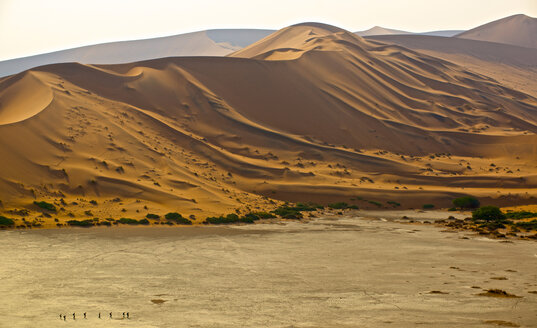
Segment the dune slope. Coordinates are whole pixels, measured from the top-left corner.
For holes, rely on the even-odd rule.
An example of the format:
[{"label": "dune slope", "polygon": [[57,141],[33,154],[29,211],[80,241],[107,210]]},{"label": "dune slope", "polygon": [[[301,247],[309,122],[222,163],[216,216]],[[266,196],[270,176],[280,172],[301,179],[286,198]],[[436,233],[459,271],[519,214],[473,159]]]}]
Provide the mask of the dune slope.
[{"label": "dune slope", "polygon": [[[337,201],[353,202],[364,208],[395,201],[405,207],[417,207],[428,201],[446,207],[453,196],[470,193],[498,202],[515,203],[532,201],[537,183],[533,162],[537,157],[537,99],[504,86],[488,77],[467,71],[463,67],[401,47],[370,42],[337,27],[314,23],[306,23],[283,29],[227,57],[178,57],[115,65],[58,64],[41,67],[0,80],[0,118],[7,117],[0,126],[0,155],[4,160],[0,165],[0,198],[5,210],[23,206],[34,211],[33,199],[73,200],[63,215],[79,213],[93,207],[87,200],[96,199],[101,206],[93,209],[92,215],[141,217],[149,211],[178,211],[200,219],[206,215],[271,208],[277,200],[330,202]],[[19,102],[34,93],[37,84],[45,90],[27,106]]]},{"label": "dune slope", "polygon": [[469,39],[493,42],[509,44],[524,47],[533,48],[537,48],[537,18],[530,17],[522,14],[518,14],[504,18],[482,25],[470,30],[457,35],[454,37]]}]

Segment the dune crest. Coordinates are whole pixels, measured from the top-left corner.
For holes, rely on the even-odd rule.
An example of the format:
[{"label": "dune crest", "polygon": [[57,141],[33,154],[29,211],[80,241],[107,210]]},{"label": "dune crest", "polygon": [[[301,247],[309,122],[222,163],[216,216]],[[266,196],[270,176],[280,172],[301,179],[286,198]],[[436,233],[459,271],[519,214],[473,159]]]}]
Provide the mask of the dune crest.
[{"label": "dune crest", "polygon": [[26,72],[2,81],[3,87],[0,91],[0,125],[12,124],[26,120],[38,114],[46,108],[53,101],[53,94],[50,88],[42,82],[41,78],[46,79],[45,74],[38,72]]}]

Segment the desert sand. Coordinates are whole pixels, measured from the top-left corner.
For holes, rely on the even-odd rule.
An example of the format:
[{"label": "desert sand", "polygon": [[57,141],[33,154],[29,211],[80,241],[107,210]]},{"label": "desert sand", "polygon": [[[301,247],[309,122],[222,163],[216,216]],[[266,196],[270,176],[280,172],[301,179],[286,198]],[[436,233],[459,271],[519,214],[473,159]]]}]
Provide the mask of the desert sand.
[{"label": "desert sand", "polygon": [[508,44],[531,48],[537,48],[537,38],[535,37],[537,34],[537,19],[523,14],[517,14],[488,23],[457,35],[455,36],[458,38],[495,42]]},{"label": "desert sand", "polygon": [[[462,232],[445,233],[434,227],[405,225],[390,221],[327,217],[304,224],[297,222],[224,228],[198,227],[174,229],[154,228],[110,228],[19,231],[0,231],[4,255],[0,268],[1,283],[0,317],[13,328],[30,326],[57,327],[64,325],[86,327],[234,327],[238,326],[261,327],[410,327],[423,326],[446,327],[534,327],[537,323],[537,271],[535,243],[524,241],[505,242],[477,237]],[[502,289],[514,297],[481,296],[490,289]],[[122,312],[130,312],[130,320],[122,319]],[[67,322],[60,321],[59,314],[67,314]],[[78,315],[75,323],[71,318],[74,311]],[[82,312],[87,312],[87,319],[82,319]],[[113,311],[113,320],[107,317]]]},{"label": "desert sand", "polygon": [[[398,201],[402,208],[420,208],[424,203],[449,208],[454,197],[468,194],[480,197],[483,204],[511,205],[535,203],[536,187],[537,98],[512,88],[484,75],[450,62],[398,46],[368,41],[340,28],[313,22],[287,27],[227,57],[178,57],[115,65],[86,65],[75,63],[44,66],[0,79],[0,171],[0,212],[14,218],[51,222],[76,217],[143,217],[148,213],[163,214],[174,210],[199,222],[207,216],[272,208],[283,201],[348,202],[363,208],[378,208],[370,202]],[[60,210],[46,219],[33,203],[36,199],[55,203]]]}]

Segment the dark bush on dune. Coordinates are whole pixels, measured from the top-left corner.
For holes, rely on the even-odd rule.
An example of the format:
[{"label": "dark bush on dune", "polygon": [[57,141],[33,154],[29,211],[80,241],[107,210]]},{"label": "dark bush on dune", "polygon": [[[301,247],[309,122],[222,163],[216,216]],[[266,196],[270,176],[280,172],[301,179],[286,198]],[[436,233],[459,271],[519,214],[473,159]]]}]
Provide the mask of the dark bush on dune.
[{"label": "dark bush on dune", "polygon": [[154,214],[148,213],[146,216],[147,219],[160,219],[160,216],[156,214]]},{"label": "dark bush on dune", "polygon": [[479,200],[477,198],[470,196],[463,196],[465,197],[460,197],[453,200],[453,205],[458,208],[464,209],[468,209],[479,208],[480,204]]},{"label": "dark bush on dune", "polygon": [[229,214],[225,216],[215,217],[208,217],[204,222],[204,224],[224,224],[243,223],[254,223],[255,220],[253,216],[243,217],[239,218],[239,216],[235,214]]},{"label": "dark bush on dune", "polygon": [[423,209],[431,209],[435,207],[435,205],[431,204],[424,204],[423,207]]},{"label": "dark bush on dune", "polygon": [[336,203],[328,204],[327,206],[331,209],[357,209],[359,208],[355,205],[350,205],[345,202],[338,202]]},{"label": "dark bush on dune", "polygon": [[277,215],[283,218],[288,219],[299,219],[303,218],[303,216],[301,212],[297,210],[293,207],[287,206],[283,205],[285,206],[281,206],[273,211],[272,212]]},{"label": "dark bush on dune", "polygon": [[139,224],[139,221],[134,219],[128,218],[120,218],[117,222],[121,224],[126,224],[135,225]]},{"label": "dark bush on dune", "polygon": [[183,217],[181,214],[173,212],[174,213],[168,213],[164,216],[167,220],[176,222],[178,224],[186,225],[190,225],[193,223],[188,219]]},{"label": "dark bush on dune", "polygon": [[537,230],[537,221],[535,218],[534,220],[527,222],[519,222],[515,223],[515,225],[516,227],[521,228],[528,231]]},{"label": "dark bush on dune", "polygon": [[494,206],[484,206],[474,211],[472,215],[472,219],[475,221],[495,222],[499,222],[503,223],[506,219],[505,215],[498,207]]},{"label": "dark bush on dune", "polygon": [[[276,216],[274,214],[265,212],[253,212],[255,213],[250,213],[257,216],[261,219],[265,219],[276,218]],[[248,215],[247,213],[246,217]]]},{"label": "dark bush on dune", "polygon": [[93,220],[80,220],[82,221],[76,220],[69,220],[68,222],[67,220],[67,224],[71,226],[86,227],[92,227],[94,224]]},{"label": "dark bush on dune", "polygon": [[13,222],[15,221],[11,219],[3,216],[0,216],[0,226],[4,226],[3,227],[8,226],[12,226],[16,223]]},{"label": "dark bush on dune", "polygon": [[507,218],[511,219],[515,219],[519,220],[521,219],[532,218],[537,217],[537,213],[525,211],[520,211],[516,212],[509,212],[505,214]]},{"label": "dark bush on dune", "polygon": [[34,204],[41,208],[49,211],[56,212],[56,208],[54,204],[48,203],[44,201],[39,201],[41,202],[34,201]]}]

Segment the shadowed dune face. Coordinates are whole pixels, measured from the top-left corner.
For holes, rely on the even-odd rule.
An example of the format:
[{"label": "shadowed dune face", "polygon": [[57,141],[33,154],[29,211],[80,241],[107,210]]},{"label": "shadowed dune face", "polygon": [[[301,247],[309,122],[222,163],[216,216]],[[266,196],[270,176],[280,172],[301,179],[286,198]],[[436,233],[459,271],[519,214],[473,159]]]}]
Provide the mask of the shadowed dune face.
[{"label": "shadowed dune face", "polygon": [[[0,139],[9,141],[1,144],[0,198],[11,204],[31,202],[24,198],[68,197],[121,198],[143,201],[160,210],[179,209],[184,213],[197,215],[230,212],[237,208],[261,209],[271,205],[271,199],[329,202],[361,194],[380,199],[401,199],[405,206],[420,206],[426,198],[447,205],[452,196],[471,192],[486,197],[498,197],[498,188],[512,194],[507,201],[519,202],[532,196],[535,183],[532,161],[536,159],[537,99],[509,88],[488,77],[470,72],[457,65],[397,46],[372,43],[342,29],[321,24],[300,24],[282,30],[228,57],[214,58],[168,58],[130,64],[99,66],[72,64],[49,65],[0,80]],[[488,171],[492,158],[501,170]],[[119,210],[110,205],[110,215]]]}]

